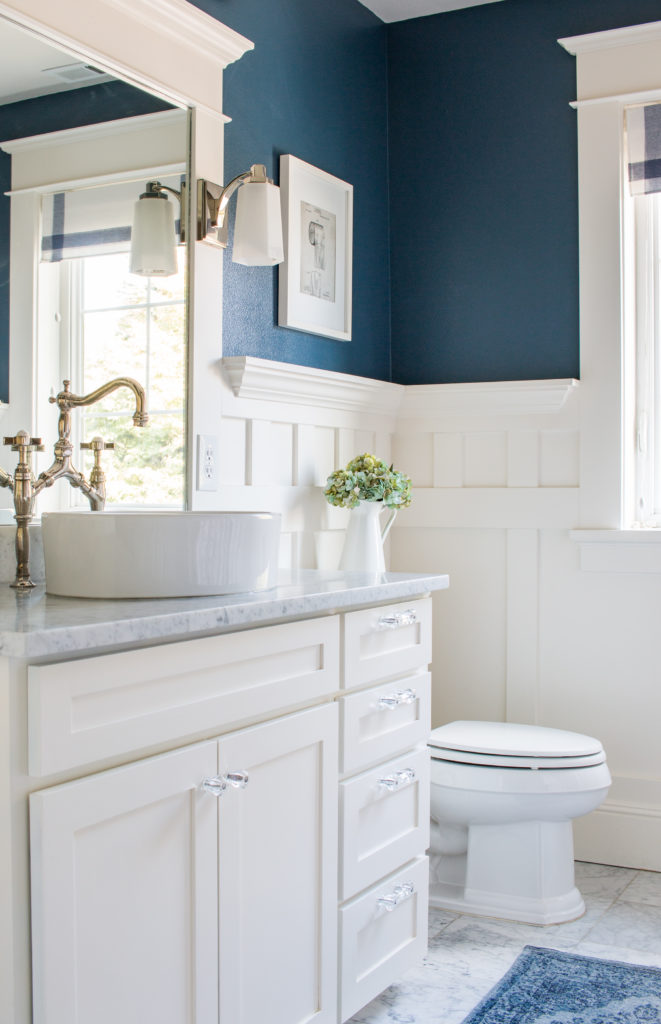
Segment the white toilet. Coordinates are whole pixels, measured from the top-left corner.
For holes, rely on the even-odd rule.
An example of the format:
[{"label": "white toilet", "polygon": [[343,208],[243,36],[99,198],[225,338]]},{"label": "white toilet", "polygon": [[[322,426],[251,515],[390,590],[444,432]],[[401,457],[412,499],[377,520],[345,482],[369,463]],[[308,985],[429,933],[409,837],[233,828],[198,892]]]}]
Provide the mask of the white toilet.
[{"label": "white toilet", "polygon": [[542,925],[560,923],[578,918],[586,908],[574,882],[572,819],[591,812],[605,799],[611,780],[603,748],[596,738],[555,729],[509,723],[457,721],[433,730],[429,742],[431,754],[431,801],[430,906]]}]

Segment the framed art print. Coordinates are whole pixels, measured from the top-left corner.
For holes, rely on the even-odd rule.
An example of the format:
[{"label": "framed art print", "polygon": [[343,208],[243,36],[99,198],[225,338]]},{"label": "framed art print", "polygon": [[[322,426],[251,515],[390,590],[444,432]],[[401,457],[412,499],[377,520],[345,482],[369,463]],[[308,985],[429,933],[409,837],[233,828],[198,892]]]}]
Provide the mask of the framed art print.
[{"label": "framed art print", "polygon": [[291,155],[283,155],[280,159],[280,180],[285,258],[279,269],[279,325],[344,341],[351,340],[352,244],[353,228],[353,186]]}]

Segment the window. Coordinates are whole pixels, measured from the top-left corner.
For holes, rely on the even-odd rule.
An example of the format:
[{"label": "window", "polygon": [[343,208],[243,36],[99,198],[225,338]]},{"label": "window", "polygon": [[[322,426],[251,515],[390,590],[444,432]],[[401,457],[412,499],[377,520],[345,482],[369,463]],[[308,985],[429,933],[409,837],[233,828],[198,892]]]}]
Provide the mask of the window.
[{"label": "window", "polygon": [[626,108],[625,114],[625,160],[623,214],[624,238],[623,282],[625,300],[623,366],[624,411],[624,503],[625,525],[649,528],[661,527],[661,159],[661,103]]},{"label": "window", "polygon": [[[128,273],[128,253],[80,257],[42,266],[41,287],[46,291],[49,279],[56,275],[59,313],[55,318],[60,326],[60,379],[69,378],[75,391],[86,394],[116,376],[132,376],[146,389],[149,424],[144,430],[132,426],[133,403],[130,391],[121,388],[94,406],[81,408],[74,417],[74,446],[78,454],[80,443],[99,435],[116,446],[102,460],[107,479],[107,506],[149,505],[163,507],[183,507],[185,490],[185,292],[184,249],[179,248],[179,270],[175,276],[164,278],[144,278]],[[79,452],[75,463],[88,478],[92,463],[91,453]],[[86,504],[79,490],[61,489],[61,496],[71,504]]]},{"label": "window", "polygon": [[625,388],[630,411],[625,421],[631,425],[627,435],[626,457],[630,465],[628,477],[630,484],[625,506],[628,510],[627,518],[633,524],[645,527],[661,526],[661,421],[659,399],[661,383],[659,379],[661,330],[660,246],[661,240],[661,196],[638,196],[633,199],[630,221],[633,233],[630,249],[633,257],[626,261],[624,272],[631,276],[626,292],[631,294],[634,308],[626,334],[625,373]]}]

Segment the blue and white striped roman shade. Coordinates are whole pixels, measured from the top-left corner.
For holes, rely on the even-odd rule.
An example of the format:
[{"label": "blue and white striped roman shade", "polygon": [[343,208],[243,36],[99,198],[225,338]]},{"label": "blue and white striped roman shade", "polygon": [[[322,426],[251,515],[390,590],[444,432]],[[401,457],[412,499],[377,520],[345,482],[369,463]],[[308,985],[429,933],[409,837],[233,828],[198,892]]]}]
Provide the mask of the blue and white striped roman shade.
[{"label": "blue and white striped roman shade", "polygon": [[[42,227],[41,262],[57,262],[68,259],[125,252],[130,250],[131,228],[134,204],[147,185],[146,179],[99,186],[78,188],[44,195],[42,202]],[[181,175],[171,175],[158,180],[178,191],[181,187]],[[176,199],[168,199],[176,203],[175,228],[179,241],[179,205]]]},{"label": "blue and white striped roman shade", "polygon": [[628,173],[631,195],[637,195],[661,192],[661,102],[630,107],[626,111],[626,124]]}]

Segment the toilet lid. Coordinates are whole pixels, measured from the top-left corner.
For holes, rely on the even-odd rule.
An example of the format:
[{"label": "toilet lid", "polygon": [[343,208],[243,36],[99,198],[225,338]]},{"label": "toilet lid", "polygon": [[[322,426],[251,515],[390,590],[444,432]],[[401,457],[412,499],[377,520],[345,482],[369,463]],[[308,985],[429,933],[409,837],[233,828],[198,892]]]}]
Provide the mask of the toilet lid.
[{"label": "toilet lid", "polygon": [[494,722],[457,721],[433,730],[428,741],[433,759],[495,766],[545,768],[582,767],[605,762],[605,754],[599,740],[585,735],[546,727]]}]

